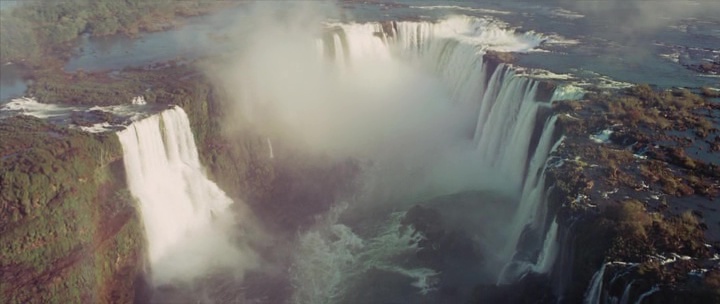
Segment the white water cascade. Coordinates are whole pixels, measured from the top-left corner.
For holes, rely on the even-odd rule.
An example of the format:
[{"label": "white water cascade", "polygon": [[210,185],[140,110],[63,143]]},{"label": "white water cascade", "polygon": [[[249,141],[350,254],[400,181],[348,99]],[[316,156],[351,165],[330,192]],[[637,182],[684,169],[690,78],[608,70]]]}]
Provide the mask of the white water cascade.
[{"label": "white water cascade", "polygon": [[[539,82],[528,78],[517,76],[511,67],[501,63],[495,67],[483,61],[483,56],[487,50],[514,51],[522,52],[533,48],[543,42],[544,36],[530,32],[521,35],[488,20],[461,16],[455,16],[437,23],[423,22],[398,22],[387,25],[377,23],[337,25],[344,35],[332,34],[332,41],[325,41],[332,46],[336,65],[349,65],[371,58],[382,61],[390,60],[394,57],[426,69],[438,76],[455,103],[477,113],[472,138],[478,150],[478,161],[485,163],[497,178],[515,185],[512,191],[521,191],[529,157],[538,153],[530,145],[539,109],[549,107],[549,102],[541,102],[536,99]],[[555,129],[551,127],[547,131],[551,133]],[[545,139],[551,141],[551,135]],[[544,160],[546,154],[539,157]]]},{"label": "white water cascade", "polygon": [[559,247],[558,249],[557,242],[558,226],[557,219],[554,219],[549,229],[544,242],[543,248],[541,252],[537,262],[533,267],[533,271],[540,273],[545,273],[549,272],[552,267],[558,253]]},{"label": "white water cascade", "polygon": [[623,293],[619,302],[621,304],[628,304],[630,293],[633,283],[634,285],[635,280],[633,280],[627,285]]},{"label": "white water cascade", "polygon": [[643,300],[647,297],[658,291],[660,291],[660,288],[656,285],[654,285],[651,289],[644,293],[640,295],[638,299],[635,303],[635,304],[639,304],[643,303]]},{"label": "white water cascade", "polygon": [[[404,22],[349,24],[328,24],[318,36],[292,32],[287,38],[260,36],[238,61],[242,70],[230,85],[243,88],[238,99],[242,114],[250,121],[277,131],[272,140],[296,141],[303,148],[339,156],[359,159],[365,164],[363,181],[373,185],[363,189],[359,205],[390,209],[390,204],[410,204],[434,197],[466,191],[485,190],[498,192],[517,202],[514,216],[508,216],[507,225],[492,228],[510,237],[486,238],[483,247],[497,256],[486,255],[488,270],[482,277],[495,279],[505,264],[511,262],[525,227],[531,225],[537,235],[538,251],[545,249],[542,257],[531,264],[530,270],[546,272],[552,268],[556,255],[556,230],[548,219],[545,203],[544,164],[556,140],[555,117],[549,117],[551,93],[534,80],[516,73],[513,66],[488,59],[484,55],[489,51],[526,52],[539,45],[546,38],[533,32],[518,33],[494,21],[471,17],[455,16],[436,22]],[[298,282],[342,282],[349,273],[334,268],[359,267],[342,263],[323,264],[347,254],[346,246],[336,246],[334,232],[318,236],[308,232],[299,237],[301,243],[313,241],[326,244],[316,248],[328,248],[321,255],[314,251],[298,250],[297,254],[310,260],[321,256],[324,271],[304,271],[295,267]],[[337,290],[320,286],[315,290],[296,290],[296,292],[331,297]],[[371,239],[373,235],[358,231],[356,235]],[[411,250],[407,243],[394,249]],[[350,258],[347,263],[360,263]]]},{"label": "white water cascade", "polygon": [[135,122],[124,130],[117,132],[124,154],[124,161],[129,189],[138,201],[148,243],[148,252],[153,284],[157,285],[203,275],[207,270],[219,267],[226,267],[248,262],[248,255],[243,255],[230,239],[231,220],[226,210],[233,201],[206,176],[198,158],[198,153],[186,114],[180,107],[174,107],[163,112]]},{"label": "white water cascade", "polygon": [[[475,161],[485,165],[485,172],[491,172],[497,184],[492,186],[501,187],[511,193],[519,193],[519,203],[512,221],[507,228],[508,233],[507,242],[497,256],[493,257],[495,265],[511,265],[518,243],[527,227],[539,232],[543,254],[537,261],[519,261],[525,265],[511,272],[502,271],[498,282],[511,283],[528,271],[545,273],[551,270],[557,251],[556,228],[547,221],[547,212],[544,170],[548,154],[561,142],[555,141],[555,117],[543,117],[541,110],[550,108],[550,100],[541,101],[537,100],[539,81],[516,75],[512,66],[502,63],[488,63],[482,57],[489,50],[523,52],[538,46],[544,40],[543,36],[532,32],[518,34],[491,21],[476,18],[455,16],[436,23],[424,22],[396,22],[388,24],[373,23],[361,24],[337,24],[331,38],[326,37],[323,43],[315,43],[326,47],[316,49],[329,53],[324,56],[334,59],[336,65],[341,65],[343,70],[352,69],[353,63],[373,59],[384,61],[395,58],[423,68],[439,77],[456,105],[476,114],[470,139],[476,148]],[[539,135],[539,141],[533,145],[533,138]],[[543,130],[538,135],[535,130]]]},{"label": "white water cascade", "polygon": [[599,304],[601,299],[603,284],[603,279],[605,272],[606,266],[608,265],[607,263],[602,265],[600,269],[594,274],[592,278],[589,286],[585,294],[583,304]]}]

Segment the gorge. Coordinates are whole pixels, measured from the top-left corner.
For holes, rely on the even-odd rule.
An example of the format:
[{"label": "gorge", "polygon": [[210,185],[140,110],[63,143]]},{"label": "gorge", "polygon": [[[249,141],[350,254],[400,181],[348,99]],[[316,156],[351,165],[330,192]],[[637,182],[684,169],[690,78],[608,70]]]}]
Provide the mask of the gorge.
[{"label": "gorge", "polygon": [[[666,137],[643,136],[626,125],[655,134],[678,131],[672,127],[660,128],[661,118],[676,115],[678,124],[717,135],[717,103],[679,89],[655,90],[639,86],[611,91],[599,89],[596,82],[564,81],[543,76],[547,71],[519,67],[517,55],[538,52],[560,37],[514,28],[496,18],[462,15],[444,16],[431,21],[413,20],[339,22],[312,14],[270,10],[284,21],[267,25],[265,13],[249,21],[263,26],[224,37],[222,53],[163,66],[90,73],[86,79],[67,71],[76,87],[52,76],[38,76],[28,90],[33,96],[0,104],[2,140],[2,242],[9,244],[0,257],[4,283],[0,293],[12,302],[285,303],[672,303],[678,296],[697,303],[717,300],[718,244],[703,234],[718,230],[711,207],[703,209],[706,218],[681,210],[664,213],[662,201],[644,196],[681,196],[687,186],[711,199],[717,196],[717,154],[702,159],[675,152]],[[658,112],[637,113],[638,104]],[[89,99],[70,104],[70,95]],[[41,133],[34,143],[23,139]]]}]

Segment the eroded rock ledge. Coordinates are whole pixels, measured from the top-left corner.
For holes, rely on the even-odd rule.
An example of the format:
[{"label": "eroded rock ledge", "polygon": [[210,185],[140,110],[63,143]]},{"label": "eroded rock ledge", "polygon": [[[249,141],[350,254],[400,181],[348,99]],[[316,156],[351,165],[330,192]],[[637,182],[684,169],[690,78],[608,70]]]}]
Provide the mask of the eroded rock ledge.
[{"label": "eroded rock ledge", "polygon": [[565,137],[563,142],[552,155],[548,171],[548,186],[554,185],[550,200],[559,211],[559,218],[571,235],[562,246],[567,254],[556,262],[556,269],[564,269],[567,276],[560,278],[561,298],[569,304],[582,301],[587,285],[604,263],[606,267],[603,278],[605,297],[622,298],[624,293],[632,301],[648,291],[645,300],[654,303],[715,303],[720,301],[720,266],[718,256],[720,245],[720,214],[716,200],[720,192],[720,169],[718,165],[718,103],[706,100],[686,90],[657,91],[644,84],[618,93],[590,92],[584,100],[559,102],[553,106],[560,115],[558,123]]}]

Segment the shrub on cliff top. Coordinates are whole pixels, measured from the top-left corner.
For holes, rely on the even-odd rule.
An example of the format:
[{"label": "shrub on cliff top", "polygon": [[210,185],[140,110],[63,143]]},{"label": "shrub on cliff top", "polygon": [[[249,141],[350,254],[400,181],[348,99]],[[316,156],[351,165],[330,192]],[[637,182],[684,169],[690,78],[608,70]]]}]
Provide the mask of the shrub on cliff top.
[{"label": "shrub on cliff top", "polygon": [[647,237],[647,232],[645,228],[651,225],[653,219],[647,211],[642,203],[636,200],[629,200],[616,205],[611,206],[605,211],[608,218],[616,222],[619,230],[634,237]]},{"label": "shrub on cliff top", "polygon": [[662,254],[667,253],[674,253],[696,257],[706,257],[709,253],[704,244],[704,235],[699,220],[689,211],[679,216],[667,218],[658,213],[648,213],[643,204],[635,200],[629,200],[619,204],[610,206],[606,209],[603,215],[614,223],[613,228],[615,234],[610,256],[623,260],[642,260],[646,255],[656,253]]}]

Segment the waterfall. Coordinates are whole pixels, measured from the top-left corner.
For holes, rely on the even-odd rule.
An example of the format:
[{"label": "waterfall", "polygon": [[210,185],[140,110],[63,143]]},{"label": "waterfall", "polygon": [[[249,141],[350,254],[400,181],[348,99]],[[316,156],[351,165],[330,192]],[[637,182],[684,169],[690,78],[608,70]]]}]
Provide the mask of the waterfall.
[{"label": "waterfall", "polygon": [[273,148],[272,143],[269,137],[266,139],[267,143],[269,152],[269,158],[272,159],[274,158]]},{"label": "waterfall", "polygon": [[[479,18],[454,16],[436,23],[426,22],[395,22],[388,24],[373,23],[359,24],[336,24],[334,28],[341,31],[345,39],[341,42],[337,33],[324,38],[327,42],[315,44],[334,45],[335,64],[341,70],[355,62],[372,59],[380,61],[390,60],[393,56],[412,65],[420,67],[437,76],[447,89],[452,101],[458,106],[476,114],[470,137],[476,149],[476,161],[484,165],[486,172],[492,172],[496,183],[508,192],[519,194],[519,202],[514,217],[509,225],[507,242],[502,249],[498,262],[510,269],[523,233],[528,227],[537,232],[539,247],[534,249],[543,250],[543,255],[534,261],[516,261],[524,265],[512,272],[501,271],[498,281],[512,282],[530,270],[543,273],[551,270],[557,251],[557,223],[553,225],[547,221],[546,193],[544,172],[547,156],[560,143],[554,138],[556,117],[543,116],[550,107],[550,100],[578,96],[574,90],[564,90],[549,100],[537,101],[539,82],[516,74],[513,66],[503,63],[488,63],[482,57],[488,50],[511,51],[524,51],[539,45],[544,38],[540,35],[532,33],[518,34],[491,21]],[[338,60],[339,54],[347,55]],[[539,135],[539,141],[532,140]]]},{"label": "waterfall", "polygon": [[643,300],[647,297],[660,290],[660,288],[656,285],[654,285],[651,289],[644,293],[640,295],[638,299],[635,303],[636,304],[641,304]]},{"label": "waterfall", "polygon": [[124,162],[129,190],[138,201],[148,243],[148,253],[153,282],[159,284],[201,275],[209,268],[233,265],[243,258],[228,237],[229,216],[226,210],[233,201],[215,184],[206,177],[198,157],[198,153],[187,116],[181,108],[176,107],[136,122],[117,134],[122,145]]},{"label": "waterfall", "polygon": [[[472,136],[478,151],[478,161],[482,162],[501,179],[515,185],[511,191],[521,192],[529,157],[538,153],[531,145],[531,138],[536,127],[539,109],[550,107],[549,101],[541,102],[536,99],[539,82],[516,74],[511,66],[501,63],[495,67],[483,61],[483,56],[488,49],[499,49],[509,51],[522,51],[538,45],[544,38],[539,35],[524,34],[520,35],[485,19],[456,16],[438,23],[422,22],[393,22],[390,33],[379,23],[353,24],[336,24],[346,39],[341,42],[339,34],[335,33],[328,37],[335,48],[336,65],[341,68],[356,62],[371,59],[381,61],[391,60],[393,56],[425,69],[438,76],[454,102],[477,113]],[[337,59],[338,54],[348,54],[341,59]],[[486,80],[489,68],[490,80]],[[545,139],[552,140],[552,134]],[[538,155],[544,159],[546,154]],[[546,125],[555,123],[546,121]]]},{"label": "waterfall", "polygon": [[337,34],[336,34],[334,35],[333,36],[333,42],[335,53],[334,52],[334,57],[338,65],[338,66],[343,67],[346,65],[345,60],[345,55],[343,51],[344,48],[343,45],[341,37]]},{"label": "waterfall", "polygon": [[538,273],[548,273],[552,267],[556,257],[558,249],[557,237],[558,231],[558,226],[557,219],[554,219],[549,229],[544,242],[543,248],[539,256],[536,264],[534,265],[533,270]]},{"label": "waterfall", "polygon": [[634,285],[635,280],[633,280],[627,285],[622,295],[619,303],[622,304],[628,304],[630,293],[633,283]]},{"label": "waterfall", "polygon": [[556,257],[557,261],[553,268],[552,279],[553,277],[554,294],[558,296],[558,303],[563,303],[566,290],[567,287],[572,278],[574,255],[574,248],[577,235],[572,233],[574,227],[578,222],[576,218],[571,218],[568,224],[559,228],[558,234],[559,234],[558,245],[559,252]]},{"label": "waterfall", "polygon": [[[322,36],[295,44],[282,44],[282,56],[265,60],[266,49],[258,48],[258,56],[243,57],[245,65],[258,67],[257,77],[246,81],[252,97],[243,103],[271,103],[278,113],[269,116],[288,126],[284,135],[312,149],[370,161],[365,188],[369,196],[381,196],[376,202],[416,202],[426,198],[469,190],[491,190],[505,194],[517,202],[513,216],[508,216],[507,224],[497,227],[499,233],[508,235],[505,241],[492,239],[487,247],[491,255],[501,252],[501,257],[492,256],[488,272],[498,276],[502,266],[512,263],[524,230],[533,229],[532,250],[543,253],[533,260],[523,261],[526,269],[507,278],[514,281],[528,271],[548,272],[554,264],[558,250],[557,234],[559,223],[552,224],[553,215],[547,210],[544,170],[548,155],[557,144],[555,125],[557,118],[550,115],[550,100],[539,100],[540,82],[518,74],[512,65],[493,61],[484,55],[489,51],[525,51],[538,46],[544,38],[531,32],[518,33],[493,21],[479,18],[454,16],[438,22],[410,22],[329,24]],[[334,282],[337,268],[320,273]],[[336,239],[329,234],[317,240],[330,244]],[[280,72],[266,70],[267,65],[284,66]],[[298,267],[299,282],[308,279]],[[314,62],[309,58],[323,58],[322,62]],[[402,188],[404,193],[392,196]],[[344,264],[327,266],[343,268]]]},{"label": "waterfall", "polygon": [[[515,76],[514,71],[501,63],[496,69],[495,73],[503,73],[501,77],[493,76],[488,85],[488,92],[497,92],[497,96],[493,94],[484,94],[482,101],[482,107],[478,116],[474,139],[481,154],[481,158],[490,164],[490,169],[497,173],[502,174],[505,180],[517,182],[516,192],[521,190],[528,163],[528,153],[538,111],[542,107],[548,107],[549,104],[536,101],[535,97],[537,90],[538,82],[525,78]],[[554,128],[554,120],[545,124],[548,134],[540,144],[549,143],[552,139]],[[546,158],[547,154],[535,149],[535,154],[540,153],[541,158]]]},{"label": "waterfall", "polygon": [[[517,260],[519,246],[524,232],[530,229],[537,231],[543,231],[544,246],[559,246],[555,240],[548,244],[549,236],[555,237],[557,228],[554,231],[545,227],[546,205],[545,171],[548,161],[548,154],[557,149],[564,139],[562,136],[554,145],[550,146],[557,116],[552,116],[548,120],[543,131],[536,151],[530,161],[527,179],[523,185],[522,194],[519,205],[509,228],[508,241],[501,255],[504,259],[505,267],[498,278],[498,284],[513,282],[531,269],[549,271],[552,267],[545,267],[539,268],[537,261],[533,263],[529,261]],[[554,262],[554,254],[550,262]],[[525,265],[520,267],[514,264]],[[551,249],[557,251],[556,247]],[[546,264],[546,261],[539,261]]]},{"label": "waterfall", "polygon": [[605,271],[607,264],[603,264],[601,267],[593,276],[587,291],[586,291],[583,303],[586,304],[599,304],[601,299],[602,291],[603,279]]}]

